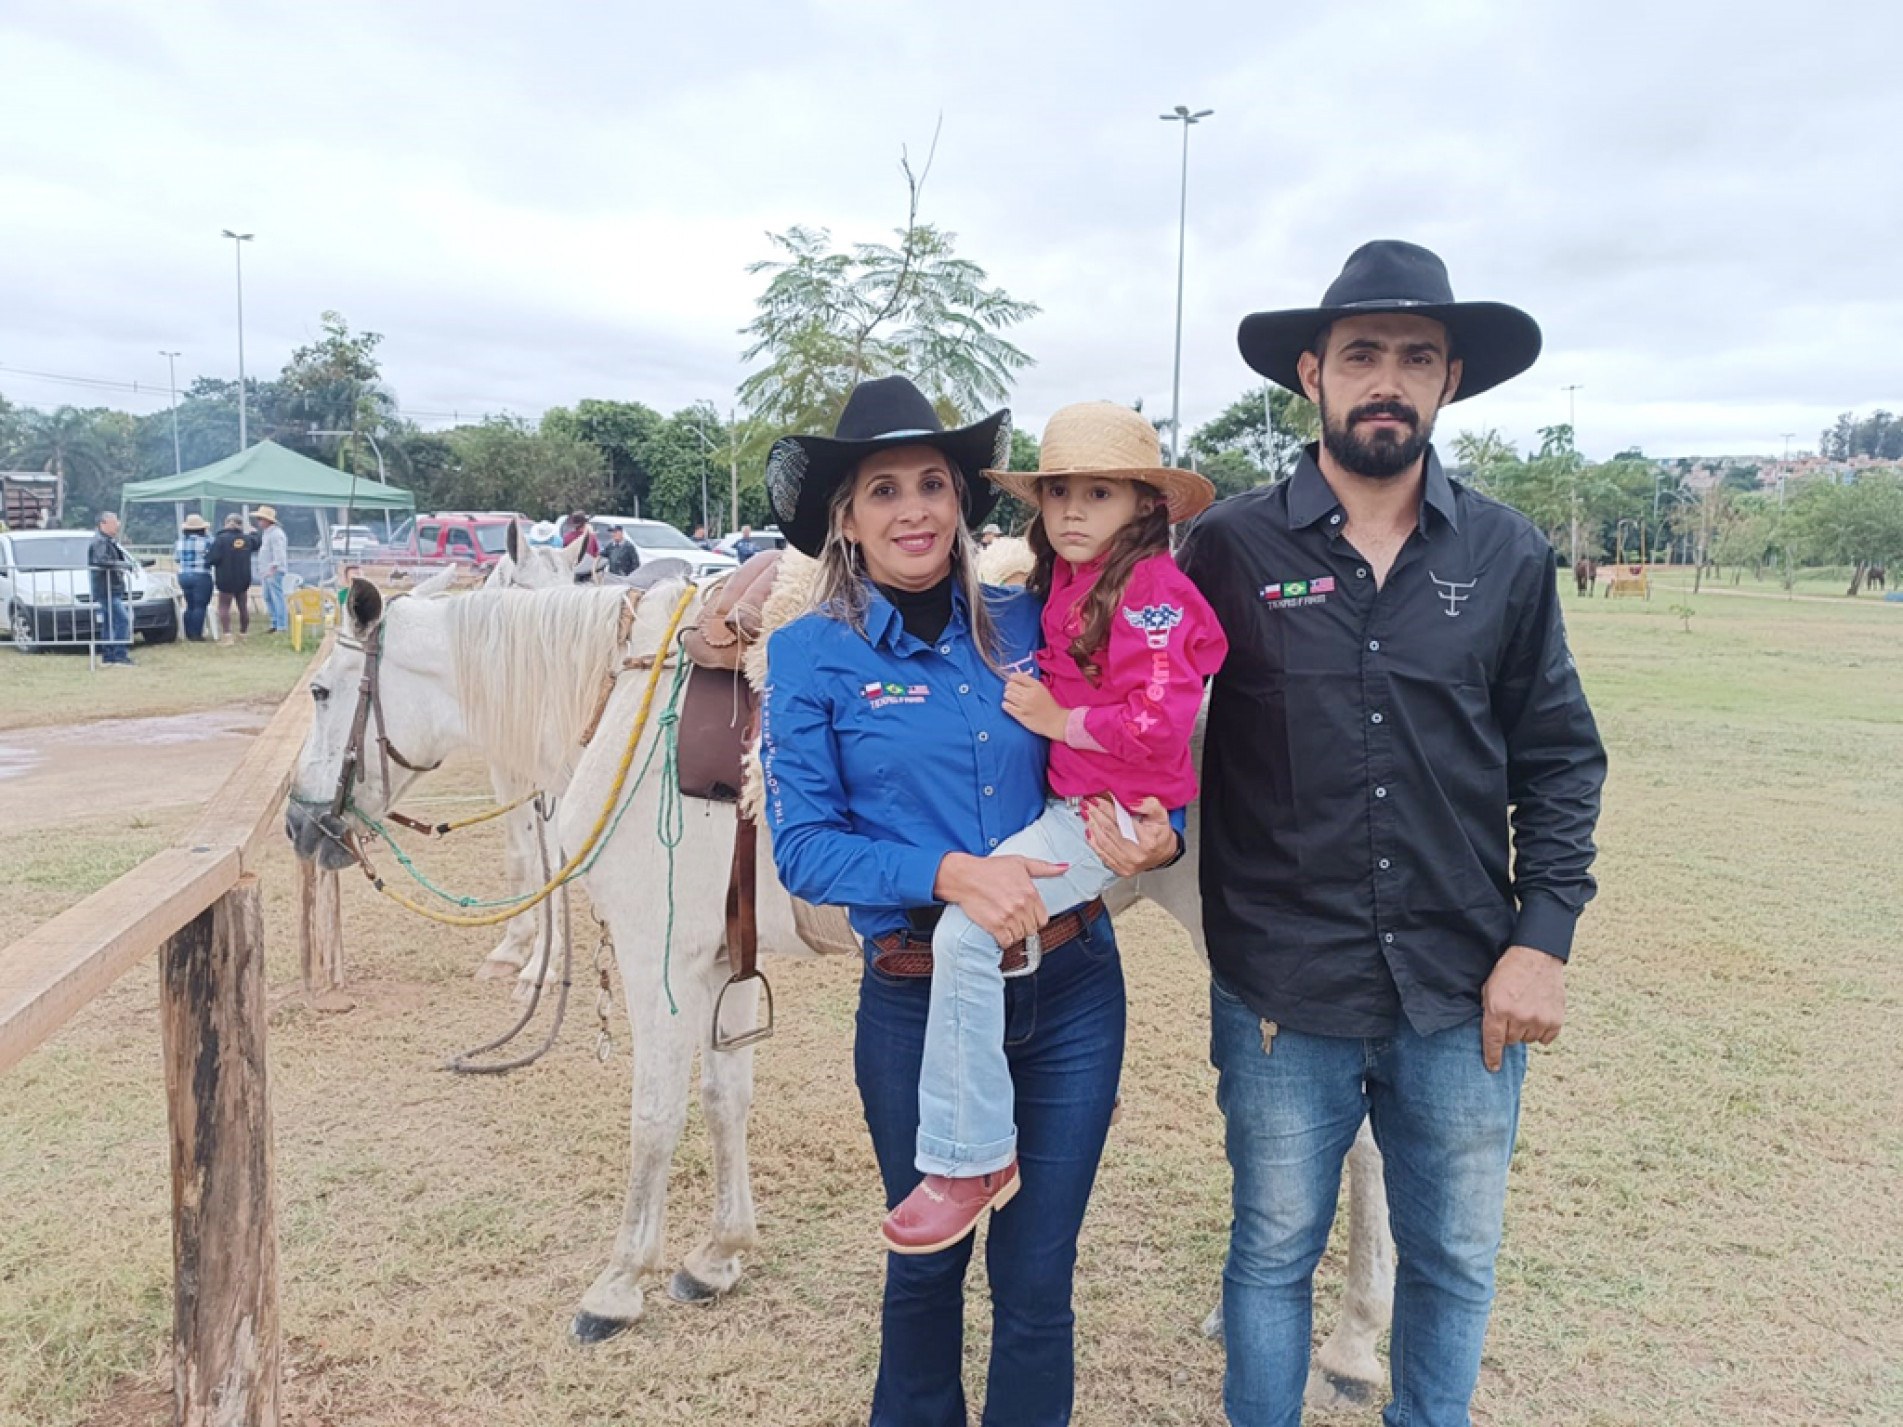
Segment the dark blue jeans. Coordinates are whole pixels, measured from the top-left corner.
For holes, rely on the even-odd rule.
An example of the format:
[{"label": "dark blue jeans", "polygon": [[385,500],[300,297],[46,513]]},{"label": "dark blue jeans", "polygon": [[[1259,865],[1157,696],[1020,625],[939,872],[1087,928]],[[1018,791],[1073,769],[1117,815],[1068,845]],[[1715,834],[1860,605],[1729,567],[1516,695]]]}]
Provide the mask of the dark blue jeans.
[{"label": "dark blue jeans", "polygon": [[123,595],[111,594],[106,601],[104,628],[98,635],[102,662],[108,663],[130,663],[130,646],[132,635],[132,622],[130,608]]},{"label": "dark blue jeans", "polygon": [[[1074,1388],[1072,1282],[1079,1234],[1118,1091],[1126,1023],[1123,974],[1109,917],[1100,917],[1082,938],[1047,955],[1038,973],[1004,983],[1004,1036],[1015,1097],[1022,1190],[1005,1209],[991,1216],[985,1242],[993,1310],[993,1341],[983,1422],[988,1427],[1058,1427],[1070,1420]],[[935,1255],[887,1256],[881,1359],[871,1412],[872,1427],[963,1427],[967,1420],[962,1378],[964,1283],[974,1239]],[[868,965],[862,984],[855,1049],[857,1080],[890,1208],[906,1196],[922,1177],[915,1167],[919,1078],[930,996],[929,978],[891,978]]]},{"label": "dark blue jeans", "polygon": [[211,574],[204,572],[181,573],[178,578],[186,603],[184,614],[184,632],[189,640],[197,641],[203,638],[206,615],[213,593],[213,580]]}]

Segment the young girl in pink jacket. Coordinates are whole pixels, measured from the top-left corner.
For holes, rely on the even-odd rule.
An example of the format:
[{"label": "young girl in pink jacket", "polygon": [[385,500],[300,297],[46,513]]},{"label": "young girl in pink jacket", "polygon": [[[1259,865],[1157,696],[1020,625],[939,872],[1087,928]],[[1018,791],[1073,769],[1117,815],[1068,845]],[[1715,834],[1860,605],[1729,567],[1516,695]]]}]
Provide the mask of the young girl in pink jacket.
[{"label": "young girl in pink jacket", "polygon": [[[1162,468],[1156,432],[1139,413],[1105,402],[1063,408],[1050,419],[1036,473],[985,472],[986,477],[1036,508],[1027,536],[1038,560],[1028,587],[1046,597],[1038,677],[1018,671],[1008,681],[1003,708],[1021,725],[1051,740],[1046,808],[1037,821],[993,850],[1053,863],[1064,870],[1037,882],[1047,919],[1077,908],[1097,915],[1096,900],[1115,879],[1085,836],[1085,802],[1104,795],[1121,811],[1153,797],[1175,811],[1197,794],[1189,743],[1206,681],[1222,664],[1228,644],[1210,608],[1170,557],[1169,528],[1209,506],[1214,488],[1198,473]],[[894,1253],[930,1253],[963,1240],[986,1208],[1002,1208],[1019,1189],[1011,1078],[1004,1043],[1004,977],[1035,973],[1042,956],[1038,936],[1026,938],[1023,956],[1002,967],[1000,944],[955,905],[946,907],[933,934],[931,1000],[919,1089],[920,1111],[916,1166],[926,1177],[887,1217],[881,1235]]]}]

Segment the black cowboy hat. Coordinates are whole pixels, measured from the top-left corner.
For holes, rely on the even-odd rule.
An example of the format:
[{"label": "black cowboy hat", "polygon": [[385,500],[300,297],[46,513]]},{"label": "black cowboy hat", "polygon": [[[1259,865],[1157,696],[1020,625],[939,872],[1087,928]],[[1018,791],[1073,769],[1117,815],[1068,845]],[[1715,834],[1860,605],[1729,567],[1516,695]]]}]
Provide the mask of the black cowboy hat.
[{"label": "black cowboy hat", "polygon": [[1499,302],[1455,302],[1444,262],[1435,254],[1419,245],[1393,240],[1375,240],[1354,251],[1316,308],[1256,313],[1243,318],[1237,335],[1241,354],[1252,369],[1299,395],[1305,395],[1297,364],[1322,328],[1339,319],[1385,312],[1399,312],[1441,321],[1448,330],[1452,356],[1463,362],[1463,374],[1452,401],[1477,395],[1532,367],[1543,342],[1538,324],[1526,312]]},{"label": "black cowboy hat", "polygon": [[942,452],[958,466],[964,481],[964,520],[970,526],[982,520],[998,501],[998,490],[979,472],[1009,465],[1011,423],[1009,410],[1001,410],[963,429],[946,430],[930,402],[908,378],[896,376],[863,382],[851,392],[832,437],[798,435],[781,438],[773,445],[766,463],[765,484],[782,534],[799,551],[817,557],[827,539],[829,502],[840,481],[851,476],[862,458],[879,450],[908,445],[927,445]]}]

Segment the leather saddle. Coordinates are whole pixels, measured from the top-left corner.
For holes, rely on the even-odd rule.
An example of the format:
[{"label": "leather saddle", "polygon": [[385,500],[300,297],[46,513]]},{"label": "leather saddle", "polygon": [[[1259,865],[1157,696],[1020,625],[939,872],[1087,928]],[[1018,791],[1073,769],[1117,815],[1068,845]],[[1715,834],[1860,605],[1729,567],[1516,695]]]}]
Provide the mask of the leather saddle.
[{"label": "leather saddle", "polygon": [[694,625],[682,637],[682,646],[695,668],[691,671],[681,711],[678,750],[680,791],[686,796],[732,803],[739,799],[745,743],[757,730],[757,702],[741,671],[747,649],[762,637],[762,612],[777,575],[781,551],[760,552],[703,593],[702,609]]}]

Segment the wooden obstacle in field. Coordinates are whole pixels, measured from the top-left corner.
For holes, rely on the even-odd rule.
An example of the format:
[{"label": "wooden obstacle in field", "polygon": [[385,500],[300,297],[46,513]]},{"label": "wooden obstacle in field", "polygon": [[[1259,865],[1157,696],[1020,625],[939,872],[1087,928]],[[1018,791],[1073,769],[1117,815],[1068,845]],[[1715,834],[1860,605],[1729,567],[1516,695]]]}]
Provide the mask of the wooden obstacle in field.
[{"label": "wooden obstacle in field", "polygon": [[[276,1427],[280,1370],[273,1141],[266,1069],[266,1012],[262,899],[257,874],[263,841],[272,835],[310,719],[309,680],[326,652],[322,651],[185,837],[0,952],[0,1073],[22,1060],[136,963],[156,951],[160,960],[160,1023],[170,1130],[176,1289],[173,1352],[175,1422],[184,1427]],[[300,890],[307,923],[301,938],[307,990],[331,989],[342,975],[335,878],[319,875]]]}]

